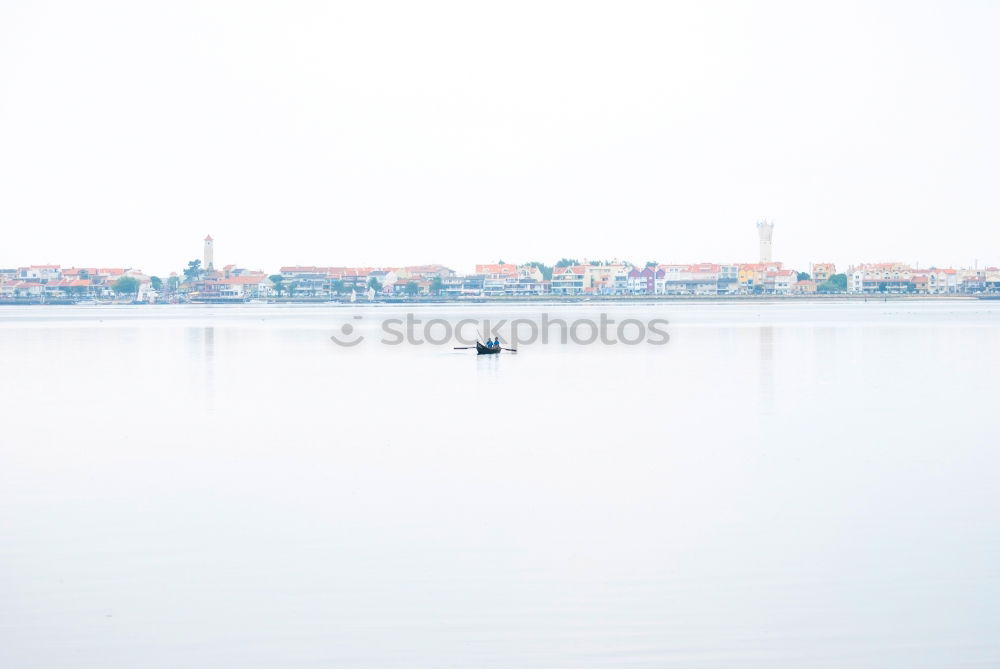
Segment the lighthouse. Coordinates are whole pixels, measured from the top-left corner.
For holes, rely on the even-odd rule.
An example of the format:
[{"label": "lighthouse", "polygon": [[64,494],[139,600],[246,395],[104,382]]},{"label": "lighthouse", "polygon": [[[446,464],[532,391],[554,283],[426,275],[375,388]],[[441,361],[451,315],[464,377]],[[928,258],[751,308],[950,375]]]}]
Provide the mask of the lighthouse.
[{"label": "lighthouse", "polygon": [[204,240],[204,254],[203,267],[205,271],[214,271],[214,259],[213,238],[208,234]]}]

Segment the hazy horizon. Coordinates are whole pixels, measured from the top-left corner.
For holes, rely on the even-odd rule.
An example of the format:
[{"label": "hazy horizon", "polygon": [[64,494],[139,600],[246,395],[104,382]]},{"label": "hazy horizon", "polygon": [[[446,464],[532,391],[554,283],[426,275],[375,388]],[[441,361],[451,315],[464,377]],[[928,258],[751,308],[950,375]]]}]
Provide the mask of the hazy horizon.
[{"label": "hazy horizon", "polygon": [[133,267],[166,274],[201,256],[201,241],[209,232],[217,239],[216,263],[269,270],[292,264],[387,266],[439,262],[463,271],[480,262],[620,257],[637,262],[756,261],[756,219],[775,220],[774,258],[801,270],[813,262],[899,261],[928,266],[1000,265],[998,179],[1000,94],[993,84],[1000,48],[994,37],[1000,8],[986,3],[801,6],[796,3],[631,5],[513,3],[502,6],[299,3],[263,6],[218,2],[153,4],[4,3],[0,13],[0,268],[36,263]]}]

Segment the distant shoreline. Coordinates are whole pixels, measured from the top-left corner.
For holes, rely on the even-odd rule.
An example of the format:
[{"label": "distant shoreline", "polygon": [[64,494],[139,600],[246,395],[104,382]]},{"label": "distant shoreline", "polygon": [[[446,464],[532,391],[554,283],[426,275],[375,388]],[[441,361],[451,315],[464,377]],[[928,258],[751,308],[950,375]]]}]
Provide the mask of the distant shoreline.
[{"label": "distant shoreline", "polygon": [[352,303],[348,299],[336,300],[321,298],[296,297],[269,298],[265,301],[248,302],[240,300],[202,300],[187,302],[132,303],[109,301],[95,304],[77,305],[74,300],[64,299],[0,299],[0,306],[219,306],[223,305],[244,306],[261,306],[291,304],[331,305],[346,306],[391,305],[482,304],[552,304],[695,302],[728,303],[761,303],[765,302],[802,303],[829,302],[948,301],[1000,300],[1000,294],[968,295],[944,294],[931,295],[911,294],[842,294],[786,295],[654,295],[563,296],[559,295],[533,296],[482,296],[458,298],[425,297],[413,298],[387,298],[373,301],[361,300]]}]

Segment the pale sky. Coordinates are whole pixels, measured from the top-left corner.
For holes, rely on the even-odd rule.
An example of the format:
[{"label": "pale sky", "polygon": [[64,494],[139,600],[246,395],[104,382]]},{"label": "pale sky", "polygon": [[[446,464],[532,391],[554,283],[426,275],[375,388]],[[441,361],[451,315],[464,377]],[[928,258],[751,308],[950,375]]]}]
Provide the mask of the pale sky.
[{"label": "pale sky", "polygon": [[1000,264],[1000,3],[707,3],[158,2],[0,2],[0,268],[36,263],[133,267],[164,275],[199,257],[206,232],[216,239],[216,263],[274,270],[283,264],[394,265],[440,262],[464,271],[477,262],[613,258],[678,262],[757,260],[756,219],[774,219],[775,259],[805,270],[810,262],[899,260],[928,266]]}]

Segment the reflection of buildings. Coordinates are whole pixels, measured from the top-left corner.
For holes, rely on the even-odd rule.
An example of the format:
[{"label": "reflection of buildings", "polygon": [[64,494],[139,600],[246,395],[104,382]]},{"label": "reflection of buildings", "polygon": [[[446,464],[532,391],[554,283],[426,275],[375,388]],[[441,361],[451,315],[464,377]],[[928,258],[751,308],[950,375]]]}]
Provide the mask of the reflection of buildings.
[{"label": "reflection of buildings", "polygon": [[774,407],[774,330],[773,326],[760,326],[759,331],[759,384],[760,410],[769,413]]},{"label": "reflection of buildings", "polygon": [[208,327],[203,328],[203,343],[204,361],[206,400],[210,405],[214,399],[214,347],[214,327]]},{"label": "reflection of buildings", "polygon": [[204,327],[204,351],[206,362],[210,362],[214,357],[214,327]]},{"label": "reflection of buildings", "polygon": [[210,406],[214,399],[215,333],[213,326],[195,327],[187,329],[187,337],[189,350],[188,359],[191,360],[192,388],[197,394],[197,388],[201,389],[203,402]]}]

